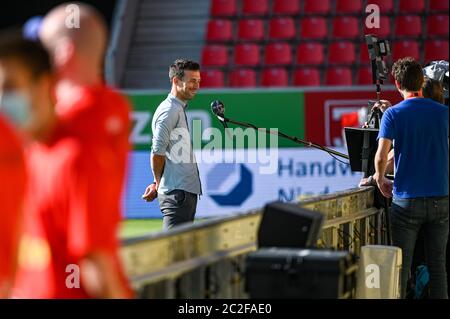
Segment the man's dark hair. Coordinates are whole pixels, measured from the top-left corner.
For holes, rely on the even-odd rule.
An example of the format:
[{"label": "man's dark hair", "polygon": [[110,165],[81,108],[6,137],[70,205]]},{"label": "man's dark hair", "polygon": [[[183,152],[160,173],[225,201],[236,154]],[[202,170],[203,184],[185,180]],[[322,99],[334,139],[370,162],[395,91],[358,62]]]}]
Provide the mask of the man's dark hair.
[{"label": "man's dark hair", "polygon": [[38,42],[25,39],[19,34],[16,32],[0,33],[0,59],[6,59],[13,58],[19,60],[30,72],[33,77],[36,78],[46,73],[50,73],[52,71],[51,60],[49,55],[45,48]]},{"label": "man's dark hair", "polygon": [[443,88],[441,82],[430,78],[426,77],[424,82],[423,85],[423,95],[425,98],[429,98],[434,100],[442,104],[444,104],[444,99]]},{"label": "man's dark hair", "polygon": [[394,78],[400,85],[400,89],[405,90],[411,92],[416,92],[420,90],[422,86],[424,80],[422,68],[420,64],[411,57],[408,57],[397,60],[393,65],[392,70],[392,74]]},{"label": "man's dark hair", "polygon": [[201,70],[200,69],[200,64],[196,62],[191,60],[183,59],[178,59],[174,61],[174,63],[170,66],[169,71],[169,77],[171,82],[175,76],[176,77],[181,80],[183,79],[186,70],[195,71]]}]

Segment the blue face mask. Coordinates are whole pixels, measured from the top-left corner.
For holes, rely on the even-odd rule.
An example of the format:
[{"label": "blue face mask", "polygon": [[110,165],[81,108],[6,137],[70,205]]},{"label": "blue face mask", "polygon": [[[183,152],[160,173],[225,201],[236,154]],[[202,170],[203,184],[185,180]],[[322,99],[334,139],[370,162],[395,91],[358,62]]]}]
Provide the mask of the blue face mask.
[{"label": "blue face mask", "polygon": [[18,90],[12,91],[4,91],[2,95],[0,95],[0,112],[17,126],[22,127],[30,119],[31,113],[31,101],[28,95]]}]

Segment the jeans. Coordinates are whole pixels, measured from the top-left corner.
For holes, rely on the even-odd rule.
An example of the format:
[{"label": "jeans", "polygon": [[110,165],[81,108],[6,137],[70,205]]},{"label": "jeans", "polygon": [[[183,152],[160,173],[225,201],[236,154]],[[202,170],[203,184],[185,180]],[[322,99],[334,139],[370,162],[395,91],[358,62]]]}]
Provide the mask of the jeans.
[{"label": "jeans", "polygon": [[160,206],[161,211],[163,215],[163,229],[167,230],[181,224],[194,221],[195,213],[196,213],[197,199],[198,195],[188,192],[183,190],[175,189],[166,194],[158,193],[158,199]]},{"label": "jeans", "polygon": [[447,299],[446,250],[449,228],[449,205],[448,196],[444,197],[410,198],[406,199],[394,198],[391,209],[390,218],[393,245],[402,249],[401,295],[402,298],[405,298],[408,279],[412,261],[417,236],[421,226],[424,231],[426,258],[430,276],[430,298]]}]

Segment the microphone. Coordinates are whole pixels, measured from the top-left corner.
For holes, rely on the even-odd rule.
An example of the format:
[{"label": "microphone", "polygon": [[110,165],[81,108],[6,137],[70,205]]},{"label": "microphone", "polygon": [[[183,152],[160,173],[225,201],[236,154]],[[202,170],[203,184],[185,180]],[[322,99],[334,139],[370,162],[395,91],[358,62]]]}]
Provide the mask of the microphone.
[{"label": "microphone", "polygon": [[218,100],[214,100],[216,101],[211,102],[211,107],[212,111],[216,116],[221,117],[223,118],[224,116],[225,108],[224,104],[220,101]]},{"label": "microphone", "polygon": [[[214,114],[215,114],[224,127],[224,129],[227,129],[228,127],[224,117],[225,108],[224,103],[218,100],[213,100],[215,101],[211,102],[211,109],[213,113]],[[225,130],[226,132],[228,131],[226,130]]]}]

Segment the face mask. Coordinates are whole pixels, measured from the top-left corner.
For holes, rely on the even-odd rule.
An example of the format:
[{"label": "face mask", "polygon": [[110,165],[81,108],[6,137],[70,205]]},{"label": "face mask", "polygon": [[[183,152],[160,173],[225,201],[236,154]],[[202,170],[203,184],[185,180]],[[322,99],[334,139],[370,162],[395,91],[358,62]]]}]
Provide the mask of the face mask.
[{"label": "face mask", "polygon": [[31,113],[31,102],[29,96],[18,90],[13,91],[8,91],[4,92],[0,97],[0,112],[4,115],[16,125],[18,126],[22,126],[29,120]]}]

